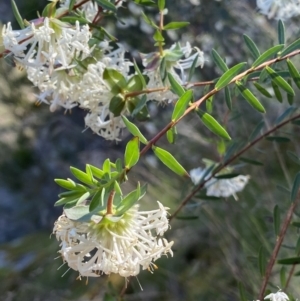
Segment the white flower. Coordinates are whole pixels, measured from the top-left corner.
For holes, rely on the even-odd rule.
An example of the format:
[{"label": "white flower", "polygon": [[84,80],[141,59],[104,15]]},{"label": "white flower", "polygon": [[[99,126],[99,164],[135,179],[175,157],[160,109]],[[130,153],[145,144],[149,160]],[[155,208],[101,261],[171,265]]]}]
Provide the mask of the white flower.
[{"label": "white flower", "polygon": [[[237,197],[236,192],[242,191],[249,180],[250,176],[246,175],[239,175],[233,178],[223,179],[212,178],[209,181],[205,183],[206,192],[207,196],[224,197],[234,196],[235,200]],[[190,171],[190,176],[192,181],[194,185],[198,185],[203,178],[207,170],[200,167]],[[210,177],[210,173],[204,177],[206,178]]]},{"label": "white flower", "polygon": [[297,16],[300,14],[300,0],[257,0],[257,6],[260,12],[261,13],[266,15],[270,18],[274,18],[284,20]]},{"label": "white flower", "polygon": [[285,301],[289,300],[288,296],[283,292],[282,292],[279,290],[276,294],[272,293],[266,296],[264,299],[270,299],[272,301]]},{"label": "white flower", "polygon": [[[166,72],[171,73],[174,78],[182,85],[188,84],[187,83],[186,73],[185,75],[186,70],[192,67],[194,60],[195,62],[195,68],[200,66],[202,68],[204,64],[204,54],[201,50],[196,47],[192,48],[188,41],[184,47],[177,43],[173,45],[168,49],[164,50],[163,57],[158,53],[141,54],[143,64],[145,68],[143,73],[149,78],[147,89],[151,89],[160,88],[166,87],[165,91],[161,90],[150,93],[147,94],[147,99],[153,99],[157,101],[161,101],[168,100],[168,103],[178,99],[178,96],[171,92],[168,88],[170,85],[168,78],[162,79],[161,76],[161,66],[162,58],[166,59],[165,60],[166,68]],[[177,74],[176,68],[180,72]],[[192,53],[194,49],[195,53]]]},{"label": "white flower", "polygon": [[103,274],[117,273],[124,277],[134,276],[138,274],[141,268],[152,271],[156,266],[153,262],[162,256],[168,253],[173,256],[171,248],[174,242],[169,242],[164,238],[160,237],[169,227],[166,208],[158,201],[159,209],[150,211],[138,212],[138,205],[135,205],[119,218],[112,215],[107,215],[103,217],[98,217],[89,222],[72,221],[64,214],[58,218],[55,224],[53,232],[61,243],[61,249],[59,252],[69,267],[79,272],[81,276],[97,277]]}]

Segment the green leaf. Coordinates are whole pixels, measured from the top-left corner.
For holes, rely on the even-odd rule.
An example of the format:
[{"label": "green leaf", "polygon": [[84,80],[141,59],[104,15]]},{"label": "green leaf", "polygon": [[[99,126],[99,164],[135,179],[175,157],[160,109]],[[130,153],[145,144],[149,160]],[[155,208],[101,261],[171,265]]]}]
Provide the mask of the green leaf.
[{"label": "green leaf", "polygon": [[137,189],[131,192],[123,198],[119,205],[116,207],[116,211],[115,215],[117,216],[121,216],[140,200],[146,193],[147,187],[147,185],[143,185],[141,188],[139,182],[138,185]]},{"label": "green leaf", "polygon": [[214,176],[214,178],[219,179],[229,179],[234,178],[240,175],[237,173],[228,173],[226,174],[221,174]]},{"label": "green leaf", "polygon": [[70,208],[66,208],[65,207],[64,212],[69,219],[79,221],[77,220],[81,220],[86,216],[90,216],[89,208],[88,206],[84,206],[80,205],[81,206],[75,206]]},{"label": "green leaf", "polygon": [[175,144],[177,136],[177,130],[175,126],[174,126],[169,130],[167,132],[167,139],[169,143],[174,144]]},{"label": "green leaf", "polygon": [[294,180],[290,198],[291,202],[294,202],[297,198],[300,186],[300,172],[298,172]]},{"label": "green leaf", "polygon": [[276,99],[281,103],[282,103],[283,99],[282,95],[278,86],[273,80],[271,83]]},{"label": "green leaf", "polygon": [[137,74],[133,76],[132,76],[128,82],[126,88],[125,88],[128,92],[132,92],[139,91],[143,90],[143,84],[139,75]]},{"label": "green leaf", "polygon": [[280,123],[285,119],[288,117],[298,109],[294,107],[290,107],[288,108],[276,119],[275,124],[279,124]]},{"label": "green leaf", "polygon": [[269,98],[272,98],[272,95],[263,87],[257,82],[253,82],[254,85],[259,92],[263,95]]},{"label": "green leaf", "polygon": [[161,148],[154,146],[152,146],[152,149],[157,158],[166,166],[178,175],[183,176],[189,177],[189,175],[188,173],[172,155],[167,151]]},{"label": "green leaf", "polygon": [[167,58],[163,57],[160,64],[159,69],[160,76],[163,83],[164,83],[165,80],[167,76],[166,65],[166,59]]},{"label": "green leaf", "polygon": [[228,69],[229,71],[229,69],[224,61],[215,49],[212,49],[211,55],[212,55],[213,60],[218,67],[219,67],[222,72],[226,72]]},{"label": "green leaf", "polygon": [[239,72],[244,66],[245,66],[246,62],[243,62],[236,65],[228,70],[220,77],[215,86],[215,90],[219,90],[228,85],[232,80]]},{"label": "green leaf", "polygon": [[300,237],[298,237],[295,249],[295,254],[298,255],[300,254]]},{"label": "green leaf", "polygon": [[70,13],[73,9],[76,2],[76,0],[70,0],[69,7],[69,11]]},{"label": "green leaf", "polygon": [[118,71],[114,69],[112,69],[106,68],[103,73],[103,79],[107,82],[110,87],[112,91],[110,91],[114,94],[120,93],[126,87],[127,83],[125,77]]},{"label": "green leaf", "polygon": [[227,106],[229,110],[232,110],[232,102],[230,90],[228,86],[226,86],[224,90],[225,90],[225,101]]},{"label": "green leaf", "polygon": [[[50,2],[52,3],[47,4],[44,9],[42,13],[43,18],[44,17],[48,17],[50,18],[55,16],[56,10],[56,3],[54,2]],[[56,21],[58,21],[57,18]],[[52,25],[54,24],[53,22]]]},{"label": "green leaf", "polygon": [[278,236],[280,231],[280,211],[278,206],[277,204],[274,208],[273,213],[274,229],[275,235]]},{"label": "green leaf", "polygon": [[126,146],[124,159],[125,163],[125,167],[127,170],[133,167],[138,162],[140,154],[139,149],[139,139],[138,137],[134,137],[128,142]]},{"label": "green leaf", "polygon": [[261,120],[254,129],[250,135],[249,140],[250,141],[254,140],[261,132],[261,131],[265,125],[265,121],[263,120]]},{"label": "green leaf", "polygon": [[172,115],[172,120],[173,122],[179,119],[184,113],[189,103],[192,99],[193,95],[193,91],[191,90],[187,90],[178,100],[175,105]]},{"label": "green leaf", "polygon": [[156,7],[156,3],[154,1],[150,0],[134,0],[135,3],[139,5],[146,6]]},{"label": "green leaf", "polygon": [[135,60],[133,60],[134,64],[134,68],[137,74],[140,78],[142,85],[143,90],[145,88],[146,88],[147,85],[145,79],[144,75],[143,75],[138,66]]},{"label": "green leaf", "polygon": [[179,96],[180,98],[185,92],[185,90],[178,81],[174,78],[172,74],[168,72],[167,75],[168,73],[168,79],[170,83],[172,90],[172,92]]},{"label": "green leaf", "polygon": [[104,175],[104,171],[92,165],[89,165],[91,171],[94,177],[96,177],[100,179],[102,179],[102,178]]},{"label": "green leaf", "polygon": [[291,225],[295,227],[300,228],[300,222],[292,222]]},{"label": "green leaf", "polygon": [[158,0],[158,7],[160,12],[164,10],[165,6],[165,0]]},{"label": "green leaf", "polygon": [[288,59],[286,60],[290,74],[293,79],[294,82],[299,89],[300,89],[300,77],[299,73],[297,69],[294,65],[290,59]]},{"label": "green leaf", "polygon": [[246,301],[249,299],[247,299],[245,290],[244,285],[240,282],[238,282],[238,286],[240,298],[241,301]]},{"label": "green leaf", "polygon": [[295,95],[295,93],[292,87],[279,75],[271,68],[268,66],[266,66],[266,70],[269,74],[273,81],[280,87],[288,93],[292,95]]},{"label": "green leaf", "polygon": [[133,136],[137,136],[141,142],[141,143],[146,144],[148,143],[147,139],[145,138],[136,125],[131,122],[123,115],[122,114],[122,119],[126,126],[128,130]]},{"label": "green leaf", "polygon": [[81,194],[78,194],[78,196],[72,195],[73,196],[63,197],[59,199],[59,200],[55,202],[54,207],[59,206],[67,204],[73,202],[74,204],[74,206],[81,195],[83,193],[79,193]]},{"label": "green leaf", "polygon": [[259,67],[258,66],[266,61],[271,57],[272,57],[278,53],[284,46],[285,45],[277,45],[269,49],[259,56],[256,60],[252,65],[253,68]]},{"label": "green leaf", "polygon": [[185,27],[191,23],[189,22],[171,22],[167,24],[162,28],[165,30],[175,30]]},{"label": "green leaf", "polygon": [[199,219],[199,216],[177,216],[174,218],[181,220],[192,220]]},{"label": "green leaf", "polygon": [[290,142],[290,139],[286,137],[278,136],[270,136],[265,138],[267,139],[265,140],[272,141],[273,141],[281,143],[285,143]]},{"label": "green leaf", "polygon": [[278,265],[279,264],[288,265],[300,264],[300,257],[293,257],[289,258],[281,259],[277,260]]},{"label": "green leaf", "polygon": [[254,165],[260,166],[264,165],[262,162],[248,158],[244,157],[240,157],[239,160],[246,163]]},{"label": "green leaf", "polygon": [[154,28],[159,29],[159,28],[153,20],[146,15],[144,14],[146,13],[142,12],[142,16],[144,21],[149,25]]},{"label": "green leaf", "polygon": [[295,50],[296,50],[300,49],[300,39],[298,39],[284,49],[283,50],[280,54],[280,57],[285,57],[283,56],[287,55]]},{"label": "green leaf", "polygon": [[231,140],[231,138],[230,136],[224,128],[209,114],[200,110],[197,110],[196,112],[205,126],[212,132],[218,136],[226,140]]},{"label": "green leaf", "polygon": [[25,27],[23,20],[16,4],[14,0],[11,0],[11,4],[13,13],[15,18],[19,25],[21,29],[24,29]]},{"label": "green leaf", "polygon": [[295,163],[300,165],[300,158],[294,153],[290,151],[287,151],[287,154]]},{"label": "green leaf", "polygon": [[207,112],[211,114],[213,110],[213,105],[214,95],[213,95],[207,99],[205,103],[206,104],[206,108]]},{"label": "green leaf", "polygon": [[262,113],[264,113],[266,112],[264,107],[263,106],[259,101],[252,93],[251,91],[244,86],[238,81],[237,80],[236,84],[240,92],[245,99],[253,108]]},{"label": "green leaf", "polygon": [[79,205],[88,199],[91,195],[91,194],[88,190],[86,193],[82,194],[82,195],[78,200],[76,204],[77,205]]},{"label": "green leaf", "polygon": [[76,183],[72,180],[56,179],[53,180],[57,183],[55,184],[57,184],[62,187],[68,190],[74,190],[76,186]]},{"label": "green leaf", "polygon": [[253,40],[248,36],[245,34],[244,33],[243,37],[247,47],[249,50],[254,59],[258,59],[259,55],[260,57],[260,52]]},{"label": "green leaf", "polygon": [[87,174],[80,170],[76,168],[71,166],[70,169],[72,174],[80,181],[85,184],[92,186],[98,183],[96,181],[92,178],[87,175]]},{"label": "green leaf", "polygon": [[283,44],[284,46],[285,42],[285,28],[284,24],[282,20],[279,20],[278,23],[278,38],[279,44]]},{"label": "green leaf", "polygon": [[101,188],[103,189],[98,189],[96,193],[94,195],[89,205],[89,211],[91,212],[97,209],[98,208],[104,208],[104,204],[103,199],[104,201],[105,188]]},{"label": "green leaf", "polygon": [[281,287],[285,287],[286,285],[286,267],[284,266],[282,266],[280,270],[280,281]]},{"label": "green leaf", "polygon": [[161,32],[157,29],[154,34],[153,37],[154,41],[159,42],[163,42],[165,40]]},{"label": "green leaf", "polygon": [[123,95],[119,94],[114,96],[113,96],[110,101],[109,106],[109,110],[113,113],[115,117],[120,116],[125,106],[125,100]]},{"label": "green leaf", "polygon": [[259,251],[258,259],[258,263],[261,276],[264,276],[265,275],[266,267],[267,260],[266,259],[266,255],[263,247],[262,245]]},{"label": "green leaf", "polygon": [[116,6],[107,0],[95,0],[103,9],[111,11],[114,13],[118,12],[117,11],[117,10]]},{"label": "green leaf", "polygon": [[192,78],[194,74],[196,66],[199,56],[199,54],[197,54],[193,61],[193,62],[189,70],[188,78],[188,82],[191,81]]}]

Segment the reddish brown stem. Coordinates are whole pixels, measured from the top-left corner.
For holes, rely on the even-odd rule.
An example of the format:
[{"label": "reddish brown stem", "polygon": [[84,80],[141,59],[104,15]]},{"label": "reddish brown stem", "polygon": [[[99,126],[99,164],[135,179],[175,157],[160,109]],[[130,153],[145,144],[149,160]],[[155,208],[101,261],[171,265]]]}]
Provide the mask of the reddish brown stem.
[{"label": "reddish brown stem", "polygon": [[115,190],[112,190],[109,195],[108,199],[107,206],[106,214],[113,214],[113,201],[115,193]]},{"label": "reddish brown stem", "polygon": [[270,258],[269,262],[267,266],[266,271],[261,288],[259,294],[258,300],[263,300],[265,291],[272,272],[273,267],[283,241],[288,228],[299,200],[299,193],[298,196],[296,200],[292,203],[289,209],[285,219],[282,226],[279,236],[277,240],[273,251]]}]

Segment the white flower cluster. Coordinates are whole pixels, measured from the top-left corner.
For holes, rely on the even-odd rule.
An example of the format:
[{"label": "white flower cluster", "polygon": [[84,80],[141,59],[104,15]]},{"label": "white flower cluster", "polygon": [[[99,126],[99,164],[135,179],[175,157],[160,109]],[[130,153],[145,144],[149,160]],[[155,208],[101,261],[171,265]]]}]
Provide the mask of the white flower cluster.
[{"label": "white flower cluster", "polygon": [[276,294],[272,293],[266,296],[264,299],[270,299],[272,301],[288,301],[289,299],[289,298],[284,292],[280,291],[279,290]]},{"label": "white flower cluster", "polygon": [[[189,42],[187,42],[185,47],[178,44],[173,44],[169,49],[165,51],[166,56],[174,51],[181,54],[181,56],[184,56],[184,59],[174,59],[174,61],[168,63],[166,67],[166,71],[172,74],[175,79],[182,85],[187,84],[187,80],[185,72],[186,70],[191,68],[193,64],[194,60],[196,60],[194,67],[199,67],[203,68],[204,64],[204,53],[196,47],[192,48]],[[145,68],[144,73],[149,79],[147,86],[148,89],[154,89],[158,87],[167,87],[171,86],[167,78],[163,83],[159,67],[161,60],[157,53],[151,53],[146,55],[142,55],[143,60],[143,64]],[[157,101],[161,101],[168,100],[169,103],[173,100],[178,99],[178,96],[173,93],[168,89],[164,91],[158,91],[151,93],[147,94],[147,99],[153,99]],[[192,55],[193,49],[195,51]],[[179,73],[178,76],[176,69]]]},{"label": "white flower cluster", "polygon": [[[243,190],[245,186],[248,182],[251,177],[248,175],[239,175],[233,178],[223,179],[212,178],[209,181],[205,183],[205,188],[207,189],[206,194],[207,196],[224,197],[226,198],[232,195],[236,200],[238,199],[236,193]],[[203,178],[204,175],[207,179],[210,175],[205,176],[206,170],[200,167],[190,170],[190,176],[192,181],[194,185],[198,185]]]},{"label": "white flower cluster", "polygon": [[[99,56],[96,61],[92,55],[94,47],[89,47],[89,43],[91,35],[88,25],[80,26],[78,21],[75,27],[67,25],[59,21],[46,18],[41,18],[23,30],[13,31],[10,23],[3,27],[2,33],[4,46],[19,64],[25,68],[29,79],[41,92],[37,99],[50,105],[50,110],[55,111],[59,106],[68,109],[78,106],[88,111],[85,121],[87,126],[100,135],[109,140],[117,140],[121,130],[125,126],[120,118],[111,113],[108,108],[112,95],[110,87],[103,79],[103,73],[106,67],[117,70],[127,79],[129,75],[129,67],[133,64],[125,60],[125,51],[119,44],[117,50],[113,50],[106,41],[97,44]],[[87,66],[87,70],[80,67],[80,63],[86,59],[95,60]]]},{"label": "white flower cluster", "polygon": [[[35,20],[27,27],[21,30],[13,30],[10,23],[4,26],[2,32],[4,46],[7,54],[27,71],[28,79],[41,91],[37,97],[39,102],[49,104],[52,112],[63,106],[66,111],[78,106],[88,112],[85,118],[85,124],[94,132],[108,140],[119,140],[120,132],[125,126],[120,116],[130,113],[125,99],[120,101],[120,105],[123,105],[121,112],[113,113],[110,109],[111,100],[115,96],[112,91],[112,87],[104,77],[104,70],[115,70],[123,78],[126,83],[133,77],[132,70],[133,63],[125,59],[125,51],[121,44],[117,44],[114,48],[110,46],[109,42],[104,40],[96,42],[88,25],[81,26],[77,20],[74,26],[54,18],[42,17]],[[146,55],[143,60],[145,69],[142,73],[148,77],[147,89],[160,90],[147,95],[147,99],[159,101],[179,99],[169,89],[170,85],[168,79],[162,81],[160,67],[163,56],[166,60],[166,72],[170,72],[180,84],[187,84],[185,71],[193,65],[203,67],[204,61],[203,52],[197,48],[193,48],[188,43],[182,47],[178,44],[172,46],[161,54],[157,52]],[[92,1],[88,1],[78,8],[92,22],[98,11],[98,5]],[[59,15],[69,10],[70,0],[60,1]],[[117,7],[121,6],[124,1],[117,1]],[[79,5],[82,1],[77,0],[74,5]]]},{"label": "white flower cluster", "polygon": [[300,0],[257,0],[257,6],[260,12],[261,13],[268,16],[269,18],[273,18],[277,19],[286,20],[296,16],[300,15]]},{"label": "white flower cluster", "polygon": [[156,266],[153,262],[162,256],[168,253],[173,257],[173,253],[171,249],[173,242],[169,242],[164,238],[159,238],[156,236],[162,236],[169,227],[166,208],[158,201],[159,209],[150,211],[138,212],[138,204],[129,209],[122,217],[115,217],[111,215],[107,215],[97,220],[86,222],[72,221],[65,215],[60,216],[55,224],[53,232],[61,243],[61,247],[60,254],[69,267],[79,272],[81,276],[93,277],[97,277],[104,274],[116,273],[124,277],[135,276],[140,272],[140,268],[152,271]]}]

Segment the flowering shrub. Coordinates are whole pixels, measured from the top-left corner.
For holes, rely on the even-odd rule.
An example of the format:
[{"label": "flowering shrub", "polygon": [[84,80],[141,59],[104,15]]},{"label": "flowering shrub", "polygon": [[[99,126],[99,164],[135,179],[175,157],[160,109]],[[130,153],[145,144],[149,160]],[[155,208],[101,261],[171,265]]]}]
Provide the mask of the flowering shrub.
[{"label": "flowering shrub", "polygon": [[[168,45],[165,38],[168,32],[186,27],[189,23],[173,21],[165,24],[165,17],[168,12],[164,1],[138,0],[131,1],[85,0],[66,1],[52,0],[37,19],[24,22],[13,0],[15,15],[21,29],[13,29],[10,22],[2,28],[2,37],[5,50],[1,55],[26,71],[28,79],[39,89],[38,102],[48,104],[52,113],[60,107],[68,111],[75,107],[85,110],[85,125],[98,135],[108,140],[118,141],[122,140],[122,131],[127,131],[133,136],[126,146],[123,157],[112,162],[108,157],[100,168],[87,163],[84,171],[71,167],[71,173],[77,179],[55,179],[56,183],[67,191],[60,193],[55,206],[63,206],[63,213],[55,223],[53,232],[60,244],[59,254],[64,262],[81,277],[97,277],[116,273],[129,281],[130,276],[137,276],[143,269],[152,272],[157,269],[159,260],[164,255],[173,257],[174,243],[163,236],[175,218],[180,218],[179,214],[201,189],[206,189],[205,196],[228,199],[232,196],[237,200],[237,193],[241,193],[250,180],[250,175],[237,174],[233,163],[237,158],[246,164],[263,165],[255,159],[243,157],[244,153],[264,139],[279,142],[286,141],[286,137],[275,136],[274,132],[289,124],[299,125],[300,115],[294,105],[295,87],[300,88],[300,78],[298,69],[290,59],[300,53],[300,40],[286,44],[284,23],[278,20],[278,37],[279,43],[261,53],[252,39],[244,34],[245,45],[252,57],[243,62],[230,67],[215,49],[211,51],[212,61],[222,73],[219,77],[206,82],[197,82],[193,80],[196,70],[204,68],[206,60],[203,51],[187,42]],[[146,194],[147,186],[137,181],[137,188],[124,196],[123,191],[132,170],[150,149],[157,159],[178,176],[191,180],[194,185],[177,208],[172,208],[169,216],[161,198],[157,208],[142,212],[138,203]],[[193,169],[188,173],[172,153],[156,145],[164,135],[170,144],[175,144],[178,137],[177,126],[183,118],[193,112],[199,117],[199,121],[218,139],[217,148],[220,160],[215,162],[203,158],[205,166]],[[236,104],[235,98],[240,98],[259,114],[265,114],[269,107],[260,97],[276,98],[282,103],[282,92],[287,94],[289,106],[277,119],[273,126],[262,132],[264,122],[260,122],[246,141],[233,141],[229,130],[213,116],[213,97],[223,92],[229,113]],[[127,57],[123,41],[117,41],[105,27],[105,17],[118,17],[118,9],[130,3],[144,8],[143,19],[153,32],[154,47],[152,52],[140,54],[141,65]],[[299,199],[300,173],[298,173],[289,192],[291,204],[282,225],[278,208],[274,208],[274,227],[277,240],[267,265],[264,252],[260,251],[258,256],[259,268],[263,277],[258,299],[263,301],[276,259]],[[169,123],[149,141],[134,121],[144,121],[151,117],[147,107],[152,102],[173,106]],[[261,13],[277,19],[288,19],[298,15],[298,1],[292,1],[257,1],[257,7]],[[278,265],[299,264],[299,238],[295,250],[297,256],[279,260]],[[265,299],[276,300],[290,300],[286,294],[280,291],[266,295]],[[157,11],[159,18],[156,23],[148,13],[147,6]],[[240,282],[239,287],[242,300],[246,300],[244,286]],[[287,290],[293,269],[288,280],[280,281]],[[200,91],[201,97],[197,100],[196,93],[199,87],[205,87]],[[294,160],[300,161],[298,155],[292,153]],[[126,287],[118,297],[122,298],[126,291]],[[252,93],[252,82],[257,91]]]}]

